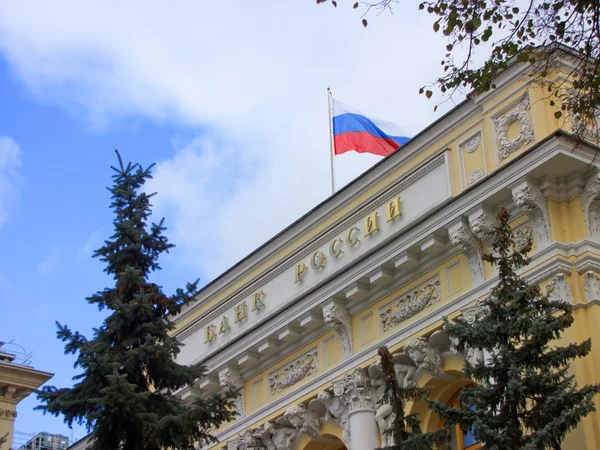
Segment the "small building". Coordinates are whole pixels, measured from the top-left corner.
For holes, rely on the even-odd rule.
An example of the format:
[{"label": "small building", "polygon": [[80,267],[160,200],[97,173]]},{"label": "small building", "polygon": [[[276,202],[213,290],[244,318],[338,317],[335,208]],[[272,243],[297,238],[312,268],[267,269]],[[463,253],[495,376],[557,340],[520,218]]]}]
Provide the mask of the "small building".
[{"label": "small building", "polygon": [[10,448],[10,444],[13,440],[14,422],[17,416],[17,406],[19,402],[28,396],[51,378],[53,374],[37,370],[31,367],[30,358],[26,356],[26,353],[20,351],[20,346],[13,343],[0,342],[0,438],[5,436],[9,446],[2,448]]},{"label": "small building", "polygon": [[19,450],[66,450],[69,445],[69,438],[62,435],[46,433],[47,432],[41,432],[36,435],[25,444],[19,447]]}]

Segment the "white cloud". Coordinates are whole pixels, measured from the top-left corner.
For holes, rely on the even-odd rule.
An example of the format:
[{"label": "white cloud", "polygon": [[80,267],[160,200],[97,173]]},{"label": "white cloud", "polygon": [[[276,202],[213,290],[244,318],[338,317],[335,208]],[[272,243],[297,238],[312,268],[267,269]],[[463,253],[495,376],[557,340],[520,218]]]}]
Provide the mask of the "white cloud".
[{"label": "white cloud", "polygon": [[[38,95],[72,110],[83,111],[92,125],[106,126],[124,116],[139,115],[176,124],[191,124],[210,130],[191,142],[174,145],[172,157],[158,164],[155,178],[150,187],[161,194],[155,199],[158,214],[167,215],[173,242],[184,248],[185,259],[211,277],[228,267],[330,194],[326,88],[330,85],[337,99],[397,124],[413,134],[433,120],[433,104],[417,94],[418,88],[436,77],[444,47],[431,31],[431,19],[414,5],[397,10],[395,15],[372,16],[368,29],[361,27],[358,13],[347,7],[316,6],[311,0],[293,2],[232,0],[227,2],[98,2],[39,2],[35,9],[15,2],[0,3],[0,48],[24,83]],[[379,159],[373,156],[353,154],[335,158],[339,188]]]},{"label": "white cloud", "polygon": [[59,261],[59,252],[57,247],[52,247],[47,255],[44,259],[40,261],[37,267],[39,274],[46,274],[52,271],[57,265]]},{"label": "white cloud", "polygon": [[7,219],[8,215],[7,209],[9,204],[16,194],[16,189],[15,184],[18,178],[18,173],[21,166],[21,151],[18,145],[12,138],[4,136],[0,136],[0,229]]},{"label": "white cloud", "polygon": [[89,234],[85,241],[79,249],[79,257],[82,259],[90,259],[96,250],[102,246],[104,242],[104,233],[102,228],[98,228]]}]

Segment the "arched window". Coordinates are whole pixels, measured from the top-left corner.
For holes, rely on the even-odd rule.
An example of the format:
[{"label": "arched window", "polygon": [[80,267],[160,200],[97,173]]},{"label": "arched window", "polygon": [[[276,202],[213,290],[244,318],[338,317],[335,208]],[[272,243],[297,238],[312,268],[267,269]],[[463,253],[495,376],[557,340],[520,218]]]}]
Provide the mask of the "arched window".
[{"label": "arched window", "polygon": [[[474,450],[479,449],[483,446],[473,435],[470,431],[464,432],[459,425],[457,425],[451,429],[451,439],[450,448],[453,450]],[[458,408],[461,406],[458,399],[459,392],[448,402],[448,405]]]}]

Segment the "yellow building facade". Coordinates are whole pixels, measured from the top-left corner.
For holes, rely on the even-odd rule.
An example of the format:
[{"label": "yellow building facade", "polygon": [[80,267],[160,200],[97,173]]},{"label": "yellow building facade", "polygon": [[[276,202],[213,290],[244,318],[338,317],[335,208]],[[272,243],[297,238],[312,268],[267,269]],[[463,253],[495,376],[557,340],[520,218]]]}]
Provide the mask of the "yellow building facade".
[{"label": "yellow building facade", "polygon": [[[208,376],[176,394],[184,401],[230,386],[241,391],[237,404],[239,417],[215,432],[220,442],[209,449],[330,450],[370,450],[389,443],[383,433],[390,425],[390,407],[381,403],[381,375],[376,348],[385,344],[395,354],[399,379],[430,388],[430,398],[452,403],[460,390],[469,384],[462,374],[465,355],[455,352],[442,327],[442,316],[477,321],[476,301],[486,296],[497,281],[495,269],[480,259],[490,247],[496,212],[501,206],[510,209],[516,236],[534,235],[532,262],[521,274],[527,280],[574,305],[575,323],[563,337],[565,342],[592,339],[592,353],[571,365],[579,385],[600,382],[600,157],[597,135],[584,140],[570,136],[571,120],[557,121],[540,84],[530,82],[530,65],[513,64],[497,78],[495,90],[469,98],[395,152],[293,224],[199,292],[197,301],[178,317],[176,335],[185,344],[178,362],[206,365]],[[600,449],[600,415],[592,412],[565,441],[564,449]],[[419,412],[424,429],[435,430],[441,422],[421,401],[407,406],[408,412]],[[453,448],[479,448],[457,431]],[[570,57],[566,54],[564,60],[566,74]],[[252,224],[246,224],[243,232],[251,232]],[[561,79],[560,69],[552,77]]]}]

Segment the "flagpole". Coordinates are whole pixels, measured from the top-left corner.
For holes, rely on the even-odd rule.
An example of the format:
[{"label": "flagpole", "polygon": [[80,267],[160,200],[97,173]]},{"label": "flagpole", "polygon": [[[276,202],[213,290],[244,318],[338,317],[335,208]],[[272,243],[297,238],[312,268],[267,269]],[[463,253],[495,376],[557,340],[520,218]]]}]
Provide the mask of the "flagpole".
[{"label": "flagpole", "polygon": [[330,152],[330,158],[331,178],[331,182],[332,196],[335,192],[334,171],[334,148],[332,122],[333,118],[332,117],[332,112],[331,97],[332,97],[330,88],[328,86],[327,90],[328,102],[329,128]]}]

